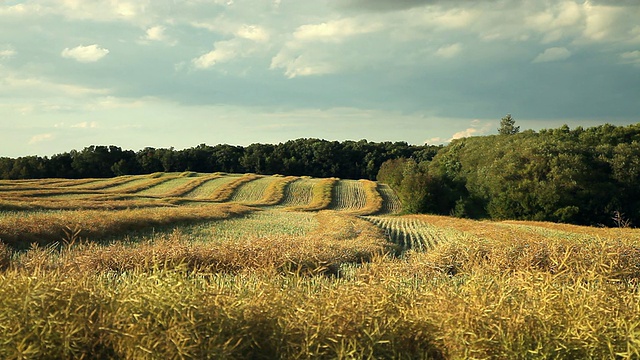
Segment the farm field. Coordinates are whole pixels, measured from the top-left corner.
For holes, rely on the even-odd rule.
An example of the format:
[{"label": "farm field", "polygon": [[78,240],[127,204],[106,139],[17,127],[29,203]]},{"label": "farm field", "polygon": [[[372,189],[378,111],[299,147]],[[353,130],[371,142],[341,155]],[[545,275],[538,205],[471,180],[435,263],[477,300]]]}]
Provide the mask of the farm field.
[{"label": "farm field", "polygon": [[489,222],[430,215],[400,215],[401,204],[389,186],[366,180],[324,179],[246,174],[204,174],[188,172],[119,177],[111,179],[0,181],[0,359],[78,358],[119,359],[373,358],[492,359],[603,358],[635,359],[640,357],[640,230],[627,228],[609,229],[524,221]]}]

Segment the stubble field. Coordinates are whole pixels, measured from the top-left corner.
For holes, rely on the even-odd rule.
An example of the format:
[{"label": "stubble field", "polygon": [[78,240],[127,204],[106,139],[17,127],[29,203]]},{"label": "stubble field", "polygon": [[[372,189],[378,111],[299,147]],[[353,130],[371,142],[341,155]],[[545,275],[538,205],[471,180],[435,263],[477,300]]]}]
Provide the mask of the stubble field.
[{"label": "stubble field", "polygon": [[170,359],[323,358],[640,358],[640,230],[592,228],[548,223],[475,221],[430,215],[400,215],[400,202],[388,186],[370,181],[238,174],[201,174],[189,172],[126,176],[110,179],[0,181],[0,359],[73,358]]}]

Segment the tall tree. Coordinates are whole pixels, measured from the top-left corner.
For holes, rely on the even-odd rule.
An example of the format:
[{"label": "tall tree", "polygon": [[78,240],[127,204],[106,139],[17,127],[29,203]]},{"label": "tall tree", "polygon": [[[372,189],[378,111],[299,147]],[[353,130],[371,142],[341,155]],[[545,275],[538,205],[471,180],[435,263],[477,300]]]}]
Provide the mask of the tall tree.
[{"label": "tall tree", "polygon": [[504,135],[511,135],[516,134],[520,131],[520,127],[519,126],[515,126],[515,121],[512,117],[511,114],[507,114],[506,116],[501,119],[500,126],[498,129],[499,134]]}]

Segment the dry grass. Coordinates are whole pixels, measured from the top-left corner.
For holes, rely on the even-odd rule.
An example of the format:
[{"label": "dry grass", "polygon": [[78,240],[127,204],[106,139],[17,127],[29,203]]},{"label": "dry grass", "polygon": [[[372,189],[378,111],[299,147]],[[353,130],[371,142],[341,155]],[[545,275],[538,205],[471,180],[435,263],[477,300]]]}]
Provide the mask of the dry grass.
[{"label": "dry grass", "polygon": [[134,185],[123,187],[125,188],[120,188],[116,190],[115,188],[108,188],[107,191],[128,194],[140,192],[151,188],[157,186],[161,184],[169,181],[175,178],[175,176],[167,176],[163,177],[154,177],[149,180],[138,183]]},{"label": "dry grass", "polygon": [[79,231],[78,236],[87,239],[98,240],[102,237],[126,233],[130,231],[184,222],[223,219],[233,215],[237,215],[248,212],[250,208],[241,205],[229,204],[213,204],[194,207],[173,207],[133,209],[112,211],[95,210],[69,211],[17,214],[0,218],[0,239],[10,246],[23,249],[34,243],[45,245],[56,242],[60,242],[68,238],[66,231]]},{"label": "dry grass", "polygon": [[1,241],[0,242],[0,271],[7,269],[11,263],[12,251],[8,246]]},{"label": "dry grass", "polygon": [[299,178],[295,176],[288,176],[286,177],[282,177],[275,180],[268,185],[261,200],[251,205],[256,205],[271,206],[279,204],[283,199],[286,186]]},{"label": "dry grass", "polygon": [[453,232],[436,247],[422,256],[426,258],[435,257],[444,263],[433,262],[433,266],[450,274],[473,273],[478,265],[485,271],[492,271],[496,274],[501,274],[522,271],[539,271],[555,275],[569,273],[573,276],[594,275],[604,277],[613,281],[632,282],[637,283],[640,278],[640,243],[635,236],[638,232],[634,229],[616,229],[614,237],[601,237],[585,232],[589,227],[576,227],[582,230],[575,232],[542,233],[526,228],[506,226],[502,223],[479,221],[427,215],[407,216],[413,219],[419,219],[439,229],[451,229],[457,231],[458,235]]},{"label": "dry grass", "polygon": [[254,174],[245,174],[245,175],[224,184],[216,189],[209,199],[213,201],[222,202],[227,201],[233,194],[236,189],[242,185],[248,182],[261,178],[262,176]]},{"label": "dry grass", "polygon": [[86,210],[93,209],[114,210],[134,208],[143,208],[154,207],[171,206],[170,203],[157,199],[138,199],[134,197],[130,198],[113,195],[109,197],[97,197],[93,199],[67,199],[63,198],[57,199],[32,199],[18,198],[0,199],[0,211],[23,211],[46,210]]},{"label": "dry grass", "polygon": [[[236,273],[240,271],[253,270],[315,274],[338,274],[341,265],[348,263],[361,263],[388,250],[385,239],[379,229],[365,221],[348,217],[335,213],[318,213],[319,229],[304,236],[273,235],[264,237],[250,237],[233,241],[214,241],[193,243],[188,241],[179,230],[165,237],[156,238],[139,244],[128,244],[120,242],[104,246],[94,243],[85,243],[63,251],[59,256],[51,256],[57,251],[53,248],[33,247],[16,261],[15,267],[31,272],[62,270],[66,272],[110,272],[150,271],[160,266],[165,269],[184,268],[200,273]],[[220,215],[215,219],[220,219],[224,215]]]},{"label": "dry grass", "polygon": [[[198,177],[183,185],[179,187],[176,187],[172,190],[164,194],[163,196],[170,197],[180,197],[194,190],[206,182],[215,179],[222,177],[220,174],[210,174],[212,175]],[[190,175],[185,177],[191,177],[195,175]]]},{"label": "dry grass", "polygon": [[322,179],[315,183],[313,187],[313,195],[311,201],[308,205],[300,206],[295,206],[287,208],[287,210],[294,211],[317,211],[325,209],[331,204],[332,198],[332,193],[334,185],[340,180],[337,178],[325,178],[327,179]]},{"label": "dry grass", "polygon": [[[229,216],[245,214],[252,209],[231,203],[116,211],[0,212],[0,358],[120,358],[124,359],[255,358],[309,359],[393,358],[474,359],[640,358],[640,233],[633,229],[600,229],[541,223],[483,222],[435,216],[393,217],[412,226],[394,227],[408,233],[423,223],[433,243],[428,251],[407,251],[395,258],[384,233],[374,225],[344,212],[294,213],[271,210],[226,220]],[[176,227],[138,242],[89,242],[120,234],[126,239],[129,230],[170,224]],[[335,179],[327,179],[314,188],[314,206],[320,208],[330,198]],[[133,196],[115,194],[92,203],[135,201]],[[13,251],[16,246],[27,247],[31,240],[41,243],[23,251]],[[211,229],[194,237],[195,228]],[[56,241],[62,246],[44,245]]]},{"label": "dry grass", "polygon": [[381,195],[378,190],[378,184],[373,181],[363,179],[358,181],[361,183],[364,190],[365,200],[365,204],[362,208],[355,210],[351,211],[351,214],[356,215],[369,215],[373,214],[378,213],[382,210],[383,204],[383,199]]}]

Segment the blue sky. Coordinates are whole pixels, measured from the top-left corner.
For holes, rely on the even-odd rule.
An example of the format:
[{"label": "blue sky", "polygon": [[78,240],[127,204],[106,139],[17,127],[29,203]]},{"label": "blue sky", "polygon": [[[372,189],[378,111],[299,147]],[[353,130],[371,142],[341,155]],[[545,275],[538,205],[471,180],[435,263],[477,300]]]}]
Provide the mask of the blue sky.
[{"label": "blue sky", "polygon": [[0,156],[51,155],[91,145],[115,145],[135,151],[147,146],[185,148],[197,145],[275,143],[302,137],[336,140],[405,141],[414,144],[441,144],[458,137],[495,134],[501,117],[510,112],[523,130],[609,123],[620,125],[640,122],[640,0],[527,0],[324,0],[52,0],[26,1],[0,0]]}]

